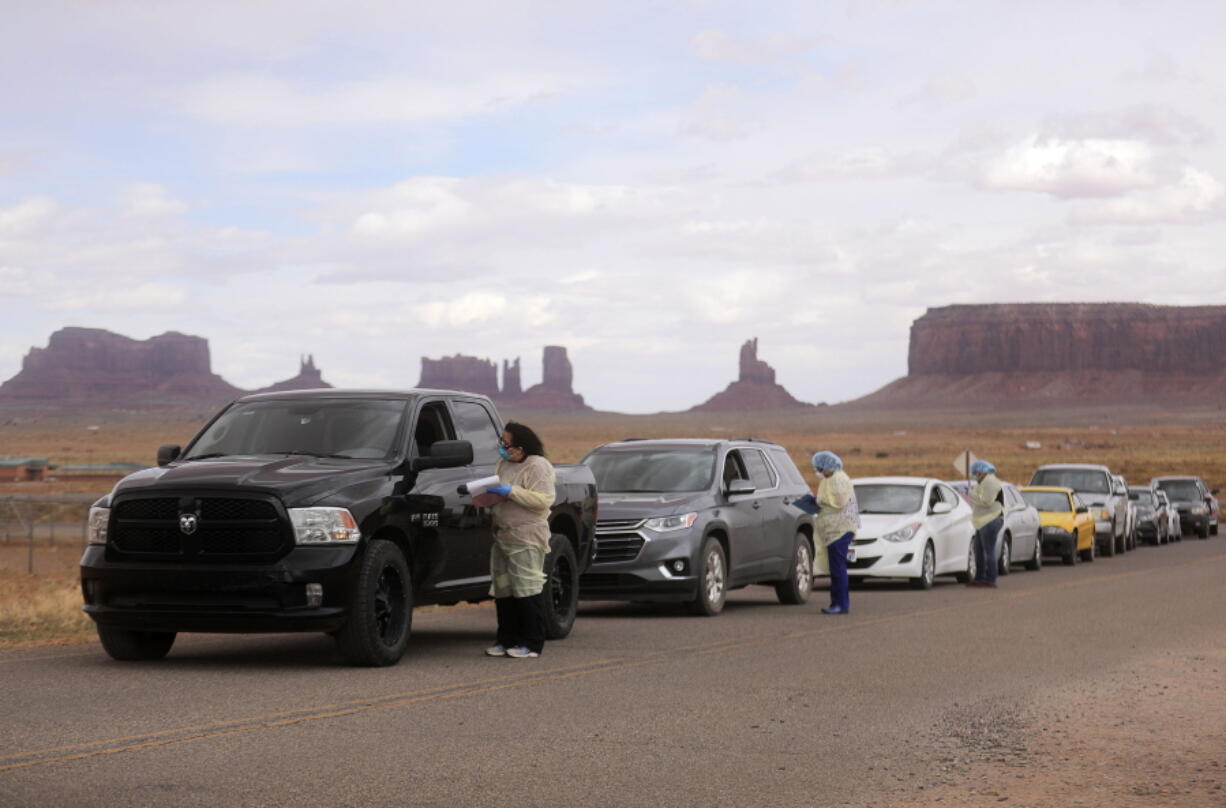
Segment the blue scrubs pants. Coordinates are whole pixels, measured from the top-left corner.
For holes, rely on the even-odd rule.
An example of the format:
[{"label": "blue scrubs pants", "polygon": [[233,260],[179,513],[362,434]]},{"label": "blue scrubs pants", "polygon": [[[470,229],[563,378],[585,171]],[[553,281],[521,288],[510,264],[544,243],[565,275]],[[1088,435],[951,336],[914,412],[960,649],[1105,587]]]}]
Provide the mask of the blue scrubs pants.
[{"label": "blue scrubs pants", "polygon": [[827,545],[826,550],[829,562],[831,607],[838,607],[849,611],[849,584],[847,570],[847,553],[852,541],[854,534],[849,531],[834,542]]},{"label": "blue scrubs pants", "polygon": [[985,583],[996,583],[998,570],[997,557],[997,538],[1003,523],[1003,517],[998,517],[976,531],[973,541],[975,557],[977,567],[976,580]]}]

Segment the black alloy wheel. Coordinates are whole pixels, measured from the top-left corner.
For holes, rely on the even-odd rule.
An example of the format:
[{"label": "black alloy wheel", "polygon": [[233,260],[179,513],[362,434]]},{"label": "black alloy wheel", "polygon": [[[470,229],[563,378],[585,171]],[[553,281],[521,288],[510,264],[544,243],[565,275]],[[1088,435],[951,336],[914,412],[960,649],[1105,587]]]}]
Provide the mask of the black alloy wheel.
[{"label": "black alloy wheel", "polygon": [[551,640],[563,639],[571,632],[577,612],[579,583],[577,558],[572,544],[566,536],[554,533],[550,539],[550,552],[545,562],[546,590],[545,616],[546,620],[546,639]]},{"label": "black alloy wheel", "polygon": [[341,654],[352,665],[374,667],[394,665],[404,654],[410,637],[413,599],[409,566],[400,548],[391,541],[376,539],[370,542],[357,567],[347,621],[334,635]]}]

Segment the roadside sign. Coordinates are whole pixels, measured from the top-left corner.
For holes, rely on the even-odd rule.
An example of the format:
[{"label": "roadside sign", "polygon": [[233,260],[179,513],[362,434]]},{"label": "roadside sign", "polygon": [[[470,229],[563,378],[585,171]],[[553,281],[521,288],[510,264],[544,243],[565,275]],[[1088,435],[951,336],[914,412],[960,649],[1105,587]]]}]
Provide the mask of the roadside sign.
[{"label": "roadside sign", "polygon": [[962,477],[969,479],[970,475],[970,467],[978,458],[968,449],[956,457],[953,462],[954,467]]}]

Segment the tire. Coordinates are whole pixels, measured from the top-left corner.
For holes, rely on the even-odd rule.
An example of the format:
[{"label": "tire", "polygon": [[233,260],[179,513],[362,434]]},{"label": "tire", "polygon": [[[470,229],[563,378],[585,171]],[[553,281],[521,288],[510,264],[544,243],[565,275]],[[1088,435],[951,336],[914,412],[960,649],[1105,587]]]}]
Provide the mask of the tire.
[{"label": "tire", "polygon": [[974,539],[972,535],[972,539],[968,546],[968,554],[967,567],[965,572],[955,573],[955,580],[959,583],[966,583],[975,579],[977,572],[977,565],[973,549]]},{"label": "tire", "polygon": [[921,573],[919,577],[910,579],[910,583],[913,588],[921,590],[931,589],[934,583],[935,577],[935,553],[934,548],[931,542],[926,542],[921,563]]},{"label": "tire", "polygon": [[1213,524],[1210,528],[1210,532],[1212,536],[1217,536],[1219,531],[1219,524]]},{"label": "tire", "polygon": [[1031,571],[1039,571],[1042,567],[1042,561],[1041,540],[1040,536],[1036,535],[1034,541],[1034,547],[1031,559],[1024,564],[1026,570]]},{"label": "tire", "polygon": [[698,591],[695,599],[689,603],[692,612],[701,616],[716,616],[722,611],[726,600],[728,571],[725,553],[719,541],[713,537],[707,537],[704,541],[698,561]]},{"label": "tire", "polygon": [[1096,557],[1096,539],[1093,538],[1088,549],[1080,551],[1080,556],[1081,560],[1088,563],[1092,563]]},{"label": "tire", "polygon": [[1208,539],[1209,535],[1209,526],[1206,521],[1202,526],[1197,529],[1197,534],[1199,538],[1203,540]]},{"label": "tire", "polygon": [[370,542],[359,563],[352,586],[348,620],[334,636],[340,653],[349,664],[364,667],[382,667],[396,664],[404,654],[410,638],[413,600],[412,582],[407,561],[399,547],[390,541],[375,539]]},{"label": "tire", "polygon": [[121,629],[102,625],[95,625],[103,649],[111,658],[121,661],[147,661],[160,660],[168,654],[177,636],[175,632],[163,632]]},{"label": "tire", "polygon": [[[1066,552],[1062,554],[1061,558],[1062,562],[1065,566],[1075,566],[1082,557],[1076,547],[1077,541],[1075,534],[1070,541]],[[1093,542],[1090,546],[1093,547]]]},{"label": "tire", "polygon": [[[1103,548],[1102,555],[1106,557],[1111,557],[1115,555],[1116,551],[1116,545],[1114,535],[1108,537],[1108,539]],[[1097,543],[1097,536],[1094,541]]]},{"label": "tire", "polygon": [[550,552],[546,558],[544,571],[547,578],[545,586],[545,633],[548,640],[562,639],[569,635],[576,617],[579,587],[579,569],[574,547],[566,536],[554,533],[550,539]]},{"label": "tire", "polygon": [[1011,536],[1007,533],[1002,539],[1000,543],[1001,552],[997,561],[998,569],[998,577],[1010,574],[1011,570]]},{"label": "tire", "polygon": [[775,584],[775,591],[780,602],[784,604],[797,605],[806,603],[813,588],[813,551],[808,538],[803,532],[797,532],[792,568],[788,579]]}]

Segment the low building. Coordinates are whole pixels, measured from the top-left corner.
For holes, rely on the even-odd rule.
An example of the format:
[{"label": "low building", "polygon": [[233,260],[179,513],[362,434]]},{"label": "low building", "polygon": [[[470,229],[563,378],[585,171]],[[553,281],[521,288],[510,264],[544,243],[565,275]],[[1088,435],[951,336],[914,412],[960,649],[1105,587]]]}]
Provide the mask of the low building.
[{"label": "low building", "polygon": [[50,463],[48,458],[26,458],[0,457],[0,481],[24,482],[29,481],[42,481],[47,479],[48,471],[57,468]]}]

